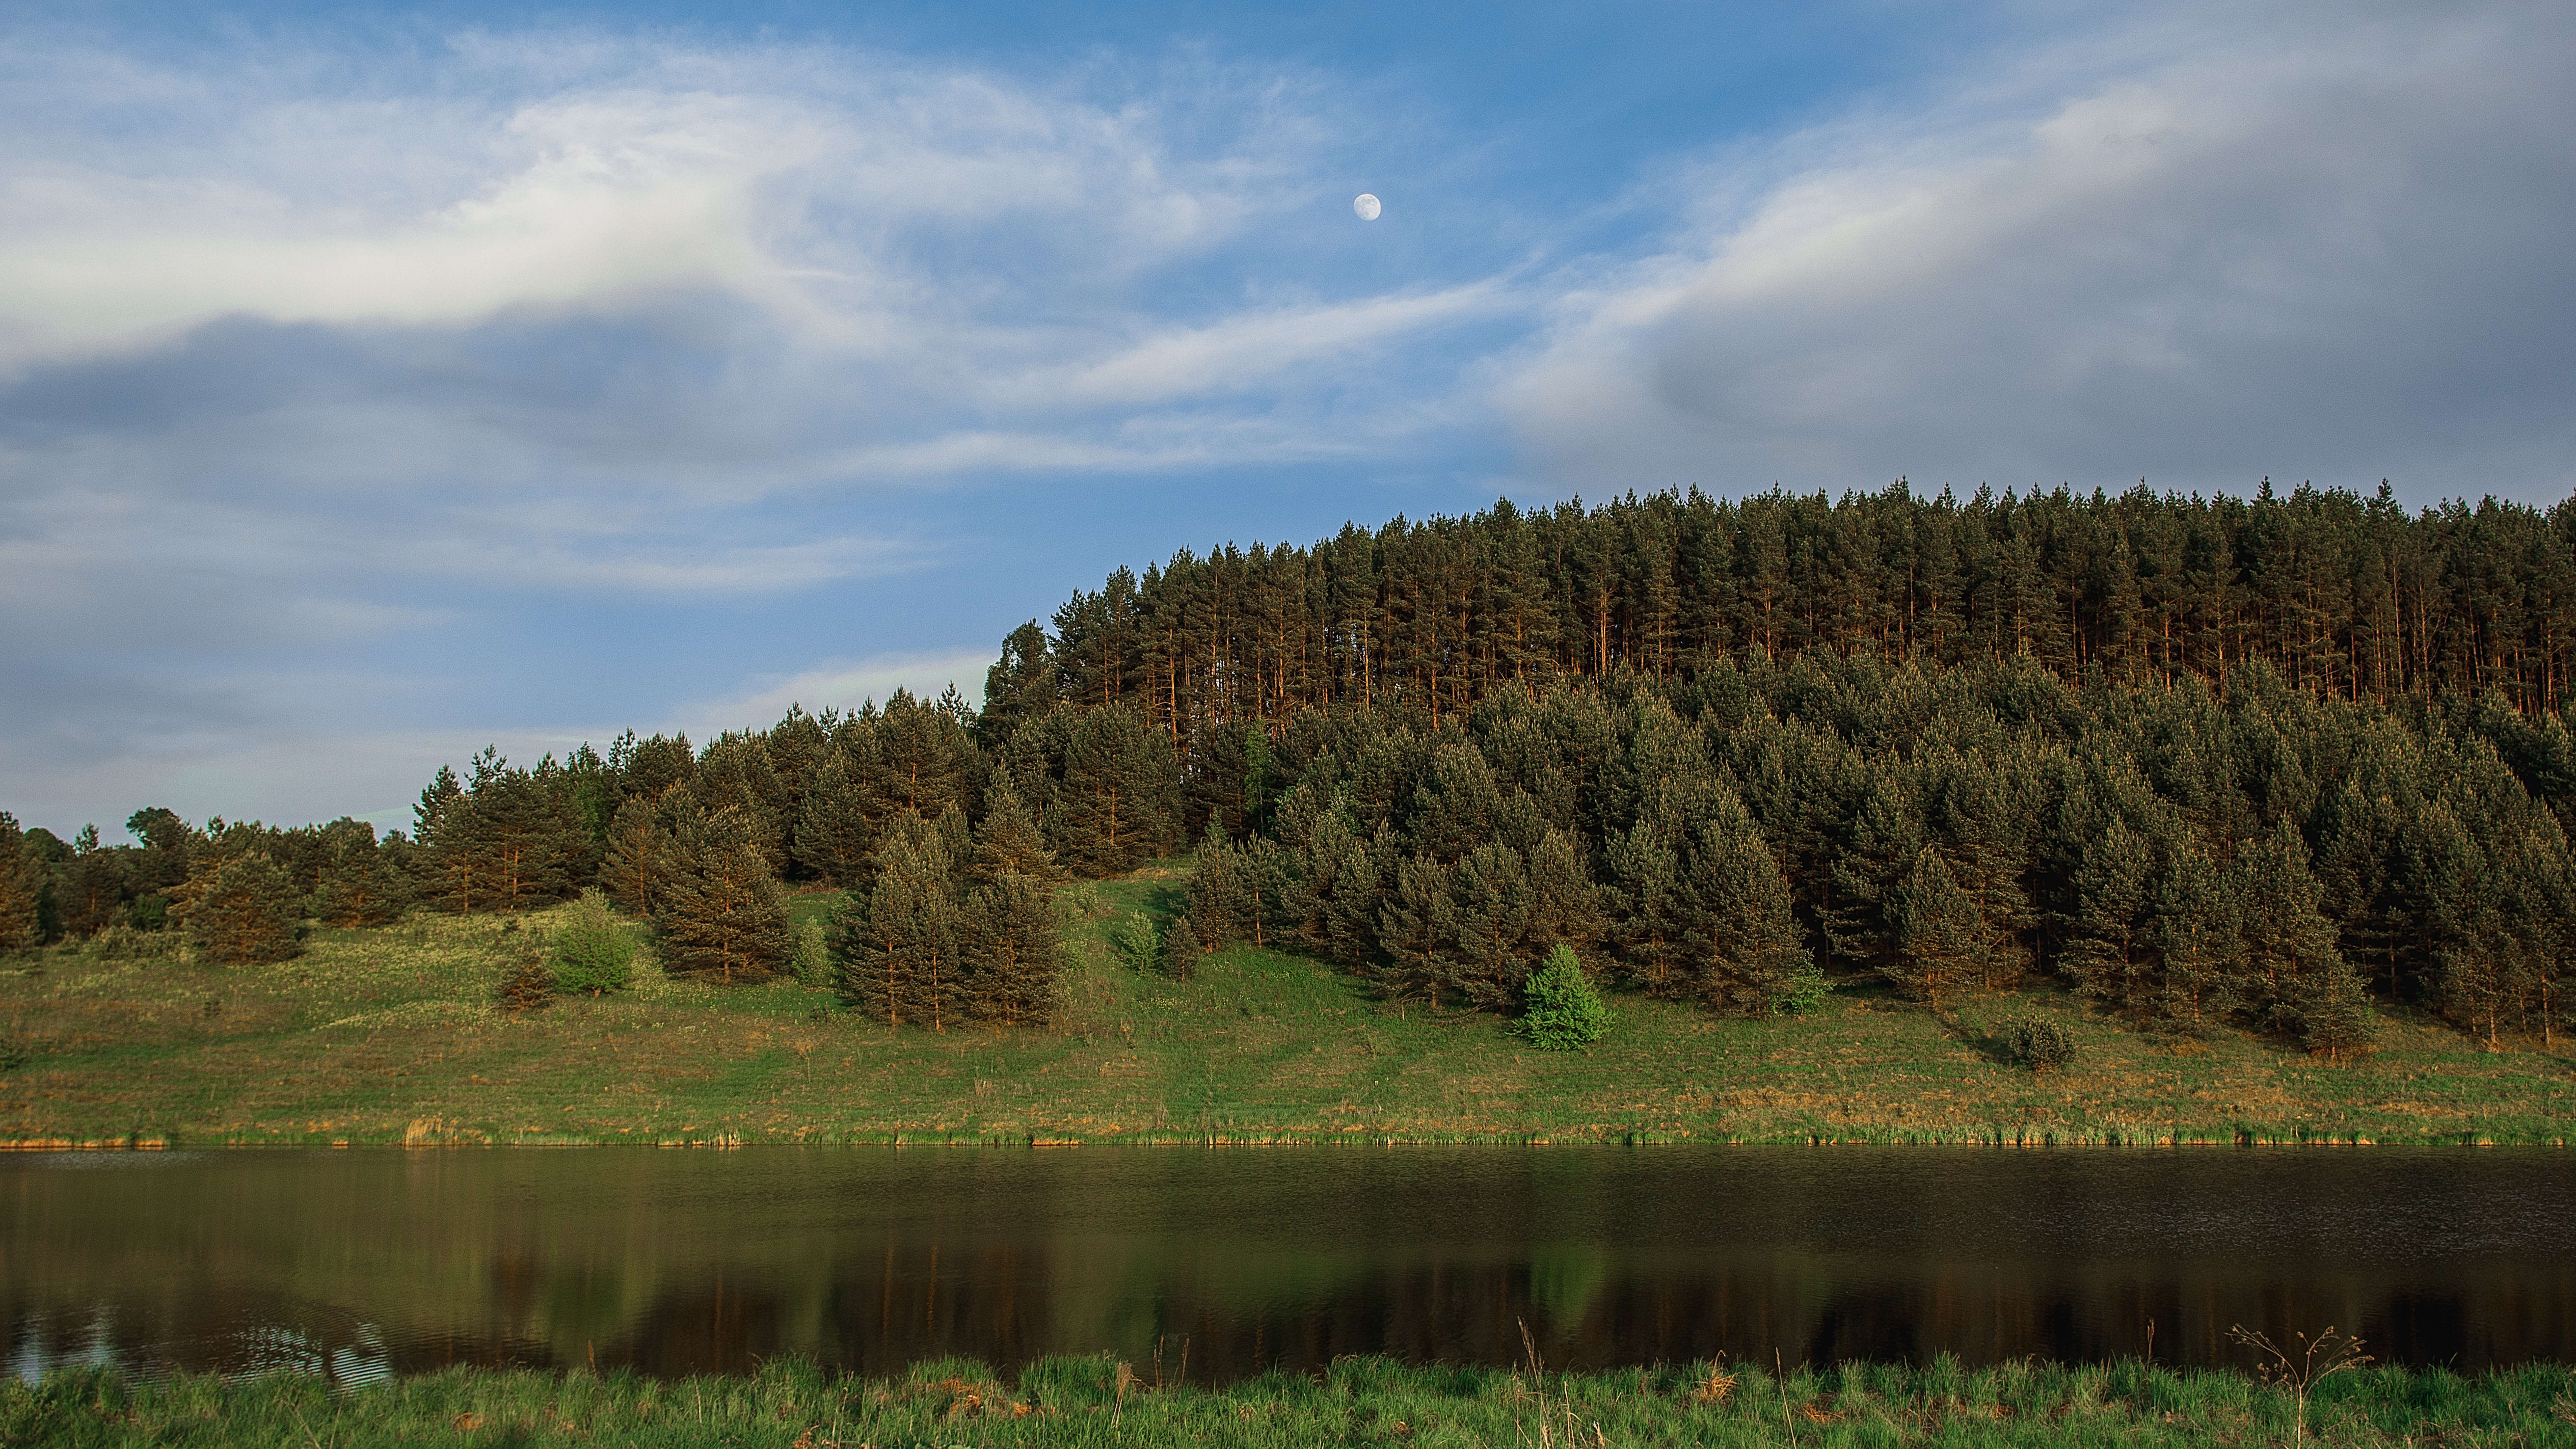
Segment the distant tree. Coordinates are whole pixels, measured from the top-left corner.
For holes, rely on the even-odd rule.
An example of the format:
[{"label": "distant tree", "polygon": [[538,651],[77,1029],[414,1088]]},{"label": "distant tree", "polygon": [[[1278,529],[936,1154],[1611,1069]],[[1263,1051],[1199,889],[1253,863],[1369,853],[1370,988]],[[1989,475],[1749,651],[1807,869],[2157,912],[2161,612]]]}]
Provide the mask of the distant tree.
[{"label": "distant tree", "polygon": [[861,1012],[890,1026],[916,1024],[940,1032],[972,1015],[958,876],[954,854],[945,832],[907,812],[888,833],[878,853],[875,883],[862,910],[854,906],[836,942],[843,995]]},{"label": "distant tree", "polygon": [[684,817],[672,841],[669,872],[664,878],[653,919],[662,963],[672,973],[710,978],[729,984],[764,980],[776,974],[788,960],[793,945],[784,894],[753,834],[755,826],[731,809]]},{"label": "distant tree", "polygon": [[1992,945],[1974,899],[1959,887],[1938,847],[1926,845],[1890,894],[1898,956],[1884,971],[1901,989],[1938,1007],[1945,996],[1984,978]]},{"label": "distant tree", "polygon": [[228,966],[283,961],[299,953],[303,902],[290,876],[265,853],[254,852],[223,859],[208,857],[200,863],[181,922],[201,963]]},{"label": "distant tree", "polygon": [[1044,882],[1026,874],[1000,874],[970,889],[963,909],[974,1015],[1003,1026],[1040,1025],[1054,1015],[1061,971],[1062,925],[1052,890]]},{"label": "distant tree", "polygon": [[42,869],[26,848],[25,836],[14,816],[0,810],[0,951],[22,950],[40,943],[39,904],[46,883]]},{"label": "distant tree", "polygon": [[1068,741],[1055,835],[1059,857],[1080,873],[1096,877],[1120,874],[1167,849],[1175,826],[1173,797],[1177,776],[1168,739],[1148,730],[1136,711],[1115,706],[1082,712]]},{"label": "distant tree", "polygon": [[800,807],[794,833],[796,859],[812,874],[837,887],[848,888],[865,883],[867,862],[876,841],[871,799],[858,757],[851,751],[834,746],[814,771]]},{"label": "distant tree", "polygon": [[344,927],[377,926],[399,919],[410,897],[409,882],[386,858],[369,823],[345,817],[324,827],[318,884],[313,900],[314,916],[325,924]]},{"label": "distant tree", "polygon": [[134,870],[128,858],[134,852],[100,847],[96,825],[87,825],[75,838],[73,856],[56,871],[54,894],[60,928],[68,936],[86,938],[120,920],[135,897]]},{"label": "distant tree", "polygon": [[649,918],[657,913],[668,892],[669,876],[675,865],[672,836],[660,817],[665,807],[693,813],[696,805],[684,796],[661,805],[638,796],[619,807],[611,827],[608,853],[601,871],[601,885],[611,901],[630,914]]},{"label": "distant tree", "polygon": [[1044,631],[1032,620],[1007,635],[998,661],[987,672],[982,709],[973,728],[977,744],[997,754],[1007,748],[1022,723],[1052,706],[1057,700],[1057,678],[1050,644]]}]

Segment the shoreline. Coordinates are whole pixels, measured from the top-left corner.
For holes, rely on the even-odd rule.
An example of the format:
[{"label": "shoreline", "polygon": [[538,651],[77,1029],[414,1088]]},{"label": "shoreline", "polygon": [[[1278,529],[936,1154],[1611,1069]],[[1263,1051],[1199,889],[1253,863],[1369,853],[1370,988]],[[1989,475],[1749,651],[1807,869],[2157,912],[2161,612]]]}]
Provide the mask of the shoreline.
[{"label": "shoreline", "polygon": [[1575,1372],[1549,1370],[1534,1354],[1516,1368],[1414,1365],[1379,1356],[1342,1358],[1316,1373],[1279,1369],[1213,1386],[1166,1376],[1171,1365],[1094,1356],[1041,1358],[1006,1376],[975,1360],[916,1362],[899,1373],[836,1374],[801,1360],[770,1361],[751,1374],[648,1377],[617,1371],[457,1368],[351,1384],[286,1373],[233,1381],[208,1372],[129,1378],[113,1370],[76,1369],[0,1383],[0,1436],[11,1442],[250,1444],[413,1441],[568,1445],[600,1441],[820,1446],[1129,1444],[1506,1443],[1810,1445],[1915,1441],[1971,1445],[2385,1442],[2431,1433],[2446,1441],[2576,1444],[2576,1367],[2530,1363],[2475,1372],[2363,1365],[2297,1385],[2235,1368],[2174,1367],[2132,1359],[2073,1364],[2023,1361],[1969,1369],[1946,1355],[1921,1364],[1858,1362],[1781,1369],[1721,1359]]}]

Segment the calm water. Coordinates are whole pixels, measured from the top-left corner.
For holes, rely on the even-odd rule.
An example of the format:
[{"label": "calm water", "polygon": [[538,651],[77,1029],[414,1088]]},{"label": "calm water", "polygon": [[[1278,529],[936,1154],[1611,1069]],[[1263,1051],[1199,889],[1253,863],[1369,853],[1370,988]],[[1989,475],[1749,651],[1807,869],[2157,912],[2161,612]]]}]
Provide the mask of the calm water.
[{"label": "calm water", "polygon": [[2167,1362],[2238,1362],[2228,1327],[2359,1330],[2382,1360],[2460,1365],[2576,1357],[2576,1155],[2556,1152],[2359,1150],[1332,1149],[575,1150],[64,1155],[0,1157],[0,1312],[15,1373],[102,1359],[141,1371],[307,1365],[355,1380],[453,1363],[630,1366],[657,1374],[740,1369],[782,1353],[875,1372],[950,1353],[1012,1365],[1043,1354],[1106,1351],[1206,1380],[1372,1352],[1419,1361],[1514,1361],[1525,1321],[1552,1365],[1595,1366],[1729,1354],[1740,1359],[2111,1357],[2153,1351]]}]

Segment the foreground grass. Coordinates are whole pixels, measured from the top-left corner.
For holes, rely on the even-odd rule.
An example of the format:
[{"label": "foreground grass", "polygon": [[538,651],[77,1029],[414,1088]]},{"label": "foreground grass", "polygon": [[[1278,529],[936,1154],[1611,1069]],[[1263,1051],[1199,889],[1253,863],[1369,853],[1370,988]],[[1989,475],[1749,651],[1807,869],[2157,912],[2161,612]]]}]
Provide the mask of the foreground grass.
[{"label": "foreground grass", "polygon": [[803,1364],[773,1364],[754,1377],[671,1380],[459,1370],[336,1394],[315,1379],[275,1378],[234,1384],[209,1376],[130,1385],[111,1374],[69,1373],[0,1387],[0,1442],[67,1446],[436,1444],[845,1446],[1480,1445],[2181,1445],[2316,1442],[2335,1445],[2576,1445],[2576,1378],[2566,1366],[2531,1366],[2467,1379],[2444,1371],[2367,1370],[2325,1380],[2303,1410],[2290,1393],[2226,1371],[2173,1371],[2134,1362],[2099,1366],[1848,1365],[1774,1379],[1756,1368],[1701,1365],[1573,1375],[1343,1361],[1319,1379],[1277,1374],[1215,1389],[1137,1379],[1127,1365],[1093,1358],[1040,1361],[1007,1384],[972,1363],[919,1365],[899,1381],[828,1377]]},{"label": "foreground grass", "polygon": [[[302,957],[273,966],[227,970],[58,949],[0,960],[0,1138],[27,1144],[422,1143],[1625,1141],[2124,1143],[2199,1142],[2558,1143],[2576,1135],[2576,1059],[2567,1048],[2493,1051],[2411,1013],[2387,1019],[2376,1054],[2336,1067],[2236,1033],[2168,1043],[2116,1028],[2059,991],[1969,1000],[1942,1017],[1877,993],[1844,993],[1811,1019],[1720,1021],[1685,1006],[1621,997],[1613,1034],[1577,1055],[1529,1051],[1495,1017],[1384,1004],[1319,962],[1245,947],[1211,956],[1190,983],[1118,967],[1105,944],[1114,920],[1176,899],[1180,876],[1170,865],[1071,890],[1070,968],[1062,1016],[1046,1030],[890,1031],[837,1010],[829,993],[786,982],[735,988],[668,981],[649,970],[635,992],[513,1016],[492,1005],[504,944],[499,920],[422,914],[384,930],[317,932]],[[2082,1043],[2074,1068],[2039,1078],[1999,1060],[1991,1038],[2012,1013],[2057,1017]],[[838,899],[807,895],[796,912],[818,918]]]}]

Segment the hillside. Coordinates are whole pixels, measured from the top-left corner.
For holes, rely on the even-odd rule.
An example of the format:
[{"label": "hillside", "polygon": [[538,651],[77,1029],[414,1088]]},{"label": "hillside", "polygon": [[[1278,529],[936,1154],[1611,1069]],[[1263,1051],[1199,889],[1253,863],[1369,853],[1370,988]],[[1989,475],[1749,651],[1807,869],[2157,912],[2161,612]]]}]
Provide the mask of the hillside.
[{"label": "hillside", "polygon": [[[519,1015],[495,1007],[505,922],[422,912],[388,928],[320,930],[293,961],[231,968],[192,965],[176,955],[104,959],[89,945],[20,955],[0,968],[0,1008],[17,1032],[0,1091],[0,1137],[19,1143],[485,1143],[1619,1141],[1657,1140],[2015,1142],[2563,1141],[2576,1131],[2576,1077],[2564,1052],[2492,1052],[2420,1015],[2393,1016],[2369,1059],[2337,1067],[2241,1032],[2164,1042],[2114,1027],[2059,990],[1974,995],[1942,1015],[1882,992],[1841,991],[1814,1016],[1786,1021],[1714,1018],[1686,1004],[1621,994],[1615,1030],[1586,1053],[1527,1051],[1494,1015],[1386,1002],[1320,962],[1243,946],[1211,954],[1187,983],[1114,965],[1107,934],[1124,912],[1177,905],[1179,862],[1164,861],[1116,881],[1072,887],[1065,1013],[1051,1029],[888,1030],[789,980],[742,988],[647,977],[627,996],[571,998]],[[2062,1020],[2080,1042],[2075,1064],[2047,1077],[1998,1061],[1990,1033],[2018,1012]],[[796,897],[798,915],[819,916],[837,896]],[[544,933],[558,912],[534,912],[521,929]]]}]

